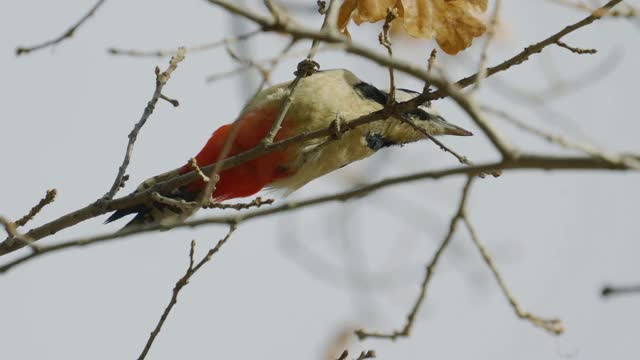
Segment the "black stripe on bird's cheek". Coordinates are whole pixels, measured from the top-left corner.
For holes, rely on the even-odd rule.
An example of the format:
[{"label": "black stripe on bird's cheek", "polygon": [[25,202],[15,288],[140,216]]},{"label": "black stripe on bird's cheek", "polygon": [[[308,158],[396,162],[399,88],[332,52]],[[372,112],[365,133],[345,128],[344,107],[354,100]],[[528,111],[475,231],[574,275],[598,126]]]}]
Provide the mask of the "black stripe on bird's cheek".
[{"label": "black stripe on bird's cheek", "polygon": [[398,144],[387,139],[382,135],[378,133],[370,133],[366,135],[365,139],[369,148],[375,151],[377,151],[383,148],[393,146]]},{"label": "black stripe on bird's cheek", "polygon": [[352,86],[358,94],[364,98],[371,100],[381,105],[386,105],[388,100],[388,94],[387,94],[374,86],[365,82],[361,82]]}]

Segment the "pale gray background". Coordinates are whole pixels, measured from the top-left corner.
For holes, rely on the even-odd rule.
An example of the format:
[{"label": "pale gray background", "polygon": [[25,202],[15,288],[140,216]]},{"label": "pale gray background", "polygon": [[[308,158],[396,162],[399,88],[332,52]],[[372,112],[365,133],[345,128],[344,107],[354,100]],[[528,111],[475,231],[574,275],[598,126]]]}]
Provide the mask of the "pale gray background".
[{"label": "pale gray background", "polygon": [[[350,350],[375,349],[380,359],[559,359],[637,359],[640,355],[640,296],[602,300],[597,294],[604,282],[638,283],[640,175],[628,173],[530,171],[477,182],[469,204],[472,219],[522,306],[537,314],[561,317],[568,331],[558,338],[516,319],[465,232],[460,232],[441,263],[411,338],[392,342],[372,340],[348,346]],[[149,358],[322,359],[333,336],[351,326],[383,330],[399,327],[416,294],[424,267],[446,230],[448,220],[458,202],[461,178],[401,185],[346,204],[332,204],[243,224],[217,257],[191,280],[153,347]],[[93,5],[94,1],[65,0],[49,1],[4,1],[0,7],[0,100],[2,172],[0,214],[14,218],[22,215],[52,186],[59,190],[58,200],[37,217],[34,226],[89,203],[108,190],[123,155],[127,135],[152,93],[154,65],[166,66],[167,59],[136,59],[106,55],[105,48],[113,46],[149,49],[198,44],[230,35],[232,23],[228,14],[202,1],[109,1],[71,40],[52,48],[16,59],[15,46],[33,44],[58,35]],[[121,359],[136,358],[169,298],[174,282],[185,270],[189,240],[197,239],[200,252],[218,240],[226,229],[214,226],[127,238],[116,243],[58,253],[37,260],[0,277],[0,359]],[[638,22],[609,18],[564,39],[572,45],[598,48],[599,54],[578,56],[553,46],[529,62],[487,82],[478,99],[499,106],[536,125],[616,150],[640,152],[637,94],[640,34]],[[161,102],[137,142],[125,194],[146,177],[179,165],[194,154],[217,126],[232,120],[252,90],[241,76],[205,85],[204,76],[236,67],[222,49],[188,55],[164,91],[182,102],[178,109]],[[427,142],[388,151],[315,182],[292,196],[301,199],[351,187],[354,181],[372,181],[388,176],[457,165],[454,159]],[[585,15],[544,1],[503,1],[505,33],[497,38],[489,63],[495,63]],[[499,91],[505,84],[538,92],[549,88],[548,72],[558,79],[583,79],[579,89],[549,100],[547,111],[540,105],[531,108]],[[366,61],[329,51],[318,56],[323,68],[346,67],[379,86],[386,87],[386,70]],[[483,135],[445,141],[478,162],[496,158]],[[475,71],[479,41],[476,46],[457,59],[442,55],[439,59],[453,79]],[[43,241],[48,243],[118,228],[121,224],[105,227],[101,216]],[[423,64],[434,43],[396,39],[397,54]],[[495,120],[522,148],[542,151],[558,149]],[[283,41],[275,36],[261,36],[248,43],[256,58],[271,57]],[[447,101],[437,103],[446,118],[480,133],[461,111]],[[374,46],[378,25],[353,30],[354,36]],[[297,59],[290,59],[274,74],[277,81],[289,80]],[[304,22],[319,25],[321,18],[311,13]],[[405,87],[421,86],[401,76],[398,81]]]}]

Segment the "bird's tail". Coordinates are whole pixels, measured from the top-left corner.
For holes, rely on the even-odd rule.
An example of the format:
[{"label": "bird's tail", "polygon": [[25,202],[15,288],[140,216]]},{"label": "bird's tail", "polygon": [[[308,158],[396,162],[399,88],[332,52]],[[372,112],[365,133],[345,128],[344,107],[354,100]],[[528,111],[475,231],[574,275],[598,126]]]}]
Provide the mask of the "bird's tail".
[{"label": "bird's tail", "polygon": [[[128,215],[136,214],[123,228],[145,225],[156,224],[168,225],[167,226],[181,222],[193,214],[196,209],[186,206],[176,206],[163,203],[154,202],[149,205],[145,204],[141,204],[118,210],[113,213],[106,219],[105,224],[113,222],[122,218]],[[165,198],[179,201],[190,202],[196,199],[198,193],[190,192],[180,189],[180,191],[175,191],[170,195],[164,195]]]},{"label": "bird's tail", "polygon": [[148,215],[152,213],[152,208],[148,206],[144,205],[137,205],[132,207],[118,210],[113,213],[106,219],[104,223],[107,224],[118,220],[126,216],[132,214],[136,215],[123,227],[125,228],[144,225],[148,224],[153,223],[153,219]]},{"label": "bird's tail", "polygon": [[[168,225],[185,219],[193,213],[184,207],[179,207],[161,203],[155,202],[148,204],[138,204],[127,208],[116,210],[106,219],[105,224],[111,223],[131,214],[136,214],[123,228],[145,225],[154,224],[164,224]],[[188,188],[184,187],[173,190],[168,194],[162,194],[162,196],[175,200],[190,202],[196,199],[198,192],[189,190]],[[181,173],[180,169],[176,169],[149,179],[142,183],[134,192],[138,192],[146,190],[152,187],[156,184],[175,176]]]}]

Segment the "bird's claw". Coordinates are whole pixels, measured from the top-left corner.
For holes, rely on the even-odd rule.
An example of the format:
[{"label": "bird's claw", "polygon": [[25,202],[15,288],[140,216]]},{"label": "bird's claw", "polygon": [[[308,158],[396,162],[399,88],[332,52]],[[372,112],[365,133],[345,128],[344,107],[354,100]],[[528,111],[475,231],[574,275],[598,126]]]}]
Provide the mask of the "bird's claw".
[{"label": "bird's claw", "polygon": [[307,58],[307,59],[302,60],[297,66],[297,70],[293,73],[297,77],[307,77],[313,74],[318,71],[320,67],[319,63],[313,60]]},{"label": "bird's claw", "polygon": [[335,118],[331,123],[329,128],[331,132],[331,137],[336,140],[337,140],[341,139],[343,135],[346,131],[346,123],[344,119],[340,113],[337,113]]}]

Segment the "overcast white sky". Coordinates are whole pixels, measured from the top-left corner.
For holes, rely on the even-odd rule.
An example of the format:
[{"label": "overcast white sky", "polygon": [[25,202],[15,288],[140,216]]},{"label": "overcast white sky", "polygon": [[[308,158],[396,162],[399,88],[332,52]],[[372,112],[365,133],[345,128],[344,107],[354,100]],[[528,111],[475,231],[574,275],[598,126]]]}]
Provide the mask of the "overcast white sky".
[{"label": "overcast white sky", "polygon": [[[478,181],[471,194],[469,212],[508,284],[525,309],[544,316],[557,316],[565,322],[567,333],[556,338],[515,317],[464,230],[457,235],[439,267],[411,337],[394,342],[352,339],[349,350],[375,349],[380,359],[514,359],[632,359],[639,358],[640,296],[602,300],[597,294],[603,283],[640,283],[638,208],[640,175],[631,173],[530,171],[505,173],[501,178]],[[356,326],[382,331],[401,326],[417,292],[424,266],[444,234],[459,197],[462,178],[401,185],[346,204],[333,204],[244,223],[215,259],[191,280],[151,351],[150,359],[209,358],[322,359],[332,338],[345,329]],[[93,5],[93,1],[68,0],[52,1],[25,0],[0,4],[0,100],[2,172],[0,191],[0,215],[16,218],[24,214],[50,187],[59,189],[58,200],[35,219],[34,226],[90,203],[109,188],[123,154],[129,132],[153,92],[155,65],[166,66],[167,59],[114,57],[105,52],[111,46],[151,49],[197,44],[225,37],[233,31],[229,15],[203,1],[109,1],[72,39],[54,48],[16,58],[15,46],[34,44],[59,34]],[[201,253],[224,235],[225,228],[215,226],[134,237],[113,243],[48,255],[0,276],[0,359],[123,359],[137,357],[170,296],[171,289],[187,265],[188,243],[195,238]],[[506,74],[487,80],[478,100],[507,110],[530,123],[613,150],[640,153],[637,96],[640,26],[638,21],[605,19],[564,39],[574,46],[598,48],[598,55],[577,56],[555,46]],[[207,85],[204,76],[236,67],[222,49],[201,53],[188,54],[164,91],[182,102],[178,109],[161,102],[136,143],[126,193],[143,179],[179,165],[195,154],[214,129],[234,118],[258,77],[251,72]],[[390,150],[308,185],[291,197],[299,199],[349,188],[356,181],[369,181],[419,170],[456,166],[455,160],[427,142]],[[503,1],[504,32],[497,38],[489,63],[496,63],[584,16],[544,1]],[[364,60],[324,51],[317,57],[323,68],[345,67],[380,87],[386,87],[386,70]],[[580,86],[533,108],[504,93],[508,86],[544,94],[550,85],[549,76],[555,81],[579,79]],[[445,141],[479,163],[497,157],[483,136]],[[439,60],[454,80],[475,70],[479,42],[458,59],[442,55]],[[396,54],[423,64],[434,43],[397,38]],[[43,240],[48,243],[118,228],[102,226],[102,216]],[[255,58],[271,57],[285,42],[276,36],[261,36],[248,43]],[[560,152],[556,148],[494,120],[523,149]],[[480,134],[464,114],[447,101],[436,103],[446,118]],[[375,46],[377,26],[353,30],[355,38]],[[289,80],[298,58],[292,58],[274,74],[276,81]],[[421,85],[400,75],[401,86],[417,88]],[[304,23],[319,25],[321,18],[311,12]]]}]

